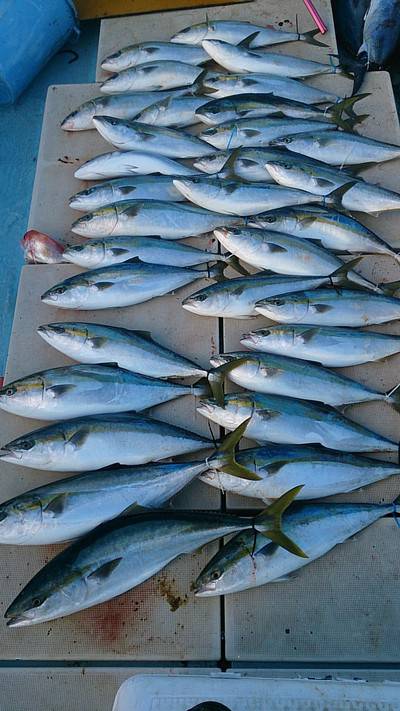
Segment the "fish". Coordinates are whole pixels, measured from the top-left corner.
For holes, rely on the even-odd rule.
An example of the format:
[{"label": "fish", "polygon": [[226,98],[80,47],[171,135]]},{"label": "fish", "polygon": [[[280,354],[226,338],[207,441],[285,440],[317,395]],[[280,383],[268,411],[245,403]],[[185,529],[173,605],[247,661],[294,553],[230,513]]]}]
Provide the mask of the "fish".
[{"label": "fish", "polygon": [[[344,99],[324,109],[319,108],[314,105],[276,96],[271,93],[249,94],[241,94],[213,99],[201,105],[195,112],[197,118],[208,125],[213,125],[244,118],[257,118],[269,116],[280,118],[284,117],[296,119],[322,121],[334,124],[347,129],[351,126],[364,120],[366,115],[356,115],[353,110],[354,104],[362,98],[366,98],[366,94],[358,95]],[[341,118],[343,113],[351,112],[352,117]],[[181,99],[171,99],[172,103]]]},{"label": "fish", "polygon": [[392,476],[399,476],[400,468],[398,464],[365,457],[359,455],[330,450],[308,445],[286,445],[269,443],[263,446],[237,451],[234,461],[259,477],[253,480],[239,476],[235,468],[231,469],[231,459],[223,452],[216,452],[207,458],[208,469],[198,475],[201,481],[222,491],[242,496],[260,499],[266,503],[280,496],[299,481],[303,482],[303,487],[297,497],[298,500],[307,500],[351,492]]},{"label": "fish", "polygon": [[318,130],[304,131],[300,136],[296,130],[281,138],[275,145],[281,145],[289,150],[318,160],[333,166],[356,166],[382,162],[392,160],[400,157],[400,146],[390,144],[365,137],[338,131],[326,132]]},{"label": "fish", "polygon": [[400,412],[400,391],[380,393],[352,379],[318,365],[285,355],[258,352],[250,353],[235,350],[235,352],[215,354],[211,358],[211,364],[214,369],[213,376],[221,386],[216,398],[222,400],[222,384],[226,378],[245,389],[261,393],[293,397],[303,400],[311,399],[324,404],[339,408],[345,405],[367,402],[381,401],[386,402]]},{"label": "fish", "polygon": [[341,67],[332,63],[326,64],[298,57],[277,53],[258,51],[249,49],[251,42],[251,36],[236,45],[220,40],[203,40],[202,47],[217,64],[233,73],[255,73],[282,76],[290,78],[301,78],[323,74],[341,74],[345,73]]},{"label": "fish", "polygon": [[356,75],[357,80],[355,84],[354,93],[356,93],[361,85],[366,71],[371,68],[375,68],[382,69],[394,53],[400,40],[400,4],[399,0],[370,0],[365,16],[364,21],[362,43],[358,50],[357,58],[361,66]]},{"label": "fish", "polygon": [[100,91],[106,94],[114,94],[130,92],[155,91],[163,91],[183,87],[192,86],[201,76],[206,74],[203,68],[179,61],[167,60],[155,60],[120,72],[105,80],[100,86]]},{"label": "fish", "polygon": [[148,41],[127,46],[120,49],[104,58],[101,63],[101,68],[105,71],[118,73],[124,70],[152,61],[178,60],[187,64],[199,65],[209,61],[209,56],[201,46],[194,46],[186,45],[177,46],[170,43],[172,42]]},{"label": "fish", "polygon": [[[202,140],[221,150],[225,150],[246,147],[268,146],[272,140],[287,135],[289,131],[293,134],[320,130],[329,132],[334,131],[335,126],[326,122],[287,118],[264,117],[260,118],[244,118],[226,122],[207,128],[198,135]],[[110,119],[111,122],[117,119]],[[95,118],[95,123],[99,120]]]},{"label": "fish", "polygon": [[42,263],[49,264],[59,263],[63,261],[63,257],[64,245],[47,234],[31,229],[26,232],[20,243],[24,253],[24,258],[27,263],[36,264]]},{"label": "fish", "polygon": [[338,42],[353,58],[357,53],[359,48],[362,43],[364,17],[371,0],[348,0],[344,6],[340,0],[335,0],[333,4],[333,8],[335,19],[335,27],[338,38]]},{"label": "fish", "polygon": [[221,98],[239,94],[261,94],[270,93],[277,96],[310,104],[317,104],[326,103],[333,104],[341,100],[337,95],[325,90],[310,86],[303,82],[290,78],[268,74],[254,73],[245,75],[241,74],[230,74],[214,72],[208,72],[199,79],[199,93],[204,94],[212,94],[213,98]]},{"label": "fish", "polygon": [[[193,160],[193,167],[208,174],[220,173],[220,177],[226,177],[225,173],[223,170],[227,162],[233,151],[229,150],[224,151],[218,151],[207,156],[197,158]],[[267,175],[267,170],[263,172]]]},{"label": "fish", "polygon": [[136,236],[159,236],[165,239],[176,239],[208,233],[217,227],[223,225],[231,225],[238,221],[237,216],[229,216],[184,203],[174,203],[152,200],[127,200],[95,210],[85,215],[74,222],[70,228],[73,233],[90,238],[131,235]]},{"label": "fish", "polygon": [[82,244],[67,246],[63,253],[63,260],[88,269],[92,269],[122,263],[135,258],[147,263],[181,267],[189,267],[207,263],[211,261],[221,261],[238,269],[236,257],[232,256],[213,253],[182,243],[155,237],[112,237],[96,240],[90,240]]},{"label": "fish", "polygon": [[140,512],[142,507],[157,508],[161,506],[195,479],[207,466],[204,460],[188,462],[160,463],[87,472],[46,484],[26,492],[0,504],[0,543],[16,545],[49,545],[74,539],[87,533],[100,524],[114,518],[129,509],[131,513]]},{"label": "fish", "polygon": [[157,173],[163,175],[179,176],[195,175],[199,174],[197,170],[167,157],[139,151],[114,151],[108,153],[102,154],[85,162],[75,171],[74,176],[81,180],[103,180],[109,178],[122,178],[134,175],[149,175]]},{"label": "fish", "polygon": [[135,121],[128,121],[124,119],[110,118],[106,116],[95,116],[93,120],[94,125],[103,138],[120,150],[137,150],[173,158],[191,158],[210,154],[214,151],[207,142],[178,130],[159,126],[153,126]]},{"label": "fish", "polygon": [[22,435],[0,448],[0,460],[21,466],[51,471],[65,472],[90,471],[113,465],[140,465],[179,455],[212,448],[212,442],[206,438],[184,429],[139,414],[115,413],[69,419],[52,424]]},{"label": "fish", "polygon": [[75,194],[69,199],[69,206],[73,209],[80,211],[87,212],[111,204],[124,200],[135,199],[143,200],[154,199],[170,202],[179,202],[184,200],[183,196],[174,186],[172,180],[172,176],[166,175],[147,175],[123,178],[119,178],[98,184]]},{"label": "fish", "polygon": [[327,289],[319,289],[316,293],[306,290],[291,294],[283,294],[276,298],[265,298],[255,304],[255,311],[274,321],[293,324],[302,323],[313,326],[315,325],[353,328],[386,323],[400,318],[400,299],[385,295],[372,294],[368,292],[340,288],[331,290]]},{"label": "fish", "polygon": [[210,156],[195,159],[193,162],[194,167],[202,171],[210,174],[215,173],[219,173],[218,178],[239,179],[246,182],[253,182],[274,183],[274,182],[266,167],[266,161],[271,158],[281,157],[287,153],[280,149],[265,147],[255,147],[253,148],[241,148],[233,150],[218,151]]},{"label": "fish", "polygon": [[92,415],[125,412],[138,412],[189,394],[197,397],[209,393],[209,387],[207,381],[193,385],[182,385],[125,370],[114,364],[104,365],[95,365],[79,364],[40,371],[6,384],[0,390],[0,409],[19,416],[50,421]]},{"label": "fish", "polygon": [[302,276],[325,276],[333,273],[343,265],[342,261],[332,254],[310,241],[282,233],[259,229],[233,226],[229,228],[222,227],[215,229],[213,233],[223,247],[243,261],[261,270],[269,270],[282,274]]},{"label": "fish", "polygon": [[250,46],[255,48],[296,41],[303,41],[310,44],[318,46],[327,46],[315,38],[320,31],[316,29],[303,33],[279,30],[272,27],[266,27],[253,24],[248,22],[235,20],[209,20],[184,28],[177,33],[171,38],[171,42],[176,43],[194,45],[200,45],[205,39],[222,40],[231,44],[235,45],[252,35]]},{"label": "fish", "polygon": [[156,342],[148,331],[133,330],[96,323],[74,322],[62,322],[40,325],[37,330],[38,335],[42,338],[52,347],[76,361],[92,364],[115,362],[120,367],[142,375],[163,378],[203,377],[207,375],[207,370],[185,357],[180,355]]},{"label": "fish", "polygon": [[187,89],[179,90],[160,92],[151,92],[147,91],[143,92],[128,93],[119,95],[101,96],[86,101],[65,117],[61,124],[62,129],[68,131],[78,131],[94,129],[95,127],[92,120],[95,115],[105,115],[117,118],[132,119],[153,103],[168,97],[179,95],[186,93]]},{"label": "fish", "polygon": [[[329,276],[301,277],[282,275],[258,274],[250,276],[224,280],[204,288],[185,298],[182,303],[183,308],[201,316],[214,316],[228,318],[249,318],[258,315],[255,306],[263,299],[268,299],[282,294],[286,296],[289,292],[311,289],[333,285],[337,287],[344,284],[348,284],[348,273],[351,279],[351,265],[345,265],[334,274]],[[336,287],[332,292],[333,296],[337,293]],[[316,293],[317,298],[321,292],[319,289]],[[400,301],[396,301],[398,306]]]},{"label": "fish", "polygon": [[200,574],[193,586],[198,597],[203,597],[233,593],[268,583],[290,580],[290,574],[324,555],[334,547],[354,537],[359,532],[384,516],[393,513],[394,504],[346,503],[301,503],[292,507],[283,518],[286,533],[296,540],[308,554],[308,559],[300,559],[266,542],[262,536],[257,535],[255,543],[250,531],[241,532],[229,541],[212,559]]},{"label": "fish", "polygon": [[198,206],[212,210],[220,214],[242,216],[255,215],[268,210],[290,205],[298,205],[321,201],[319,197],[302,190],[285,189],[281,186],[266,184],[246,184],[239,181],[209,177],[202,177],[189,180],[180,178],[173,179],[174,185],[186,199]]},{"label": "fish", "polygon": [[[279,185],[299,190],[308,190],[310,193],[327,196],[341,186],[349,186],[341,198],[341,207],[346,210],[361,212],[368,214],[378,214],[382,212],[400,209],[400,194],[370,183],[359,178],[354,178],[350,185],[349,176],[338,168],[328,166],[322,167],[309,164],[293,163],[289,160],[283,159],[269,159],[266,165],[268,172]],[[282,141],[287,139],[277,139],[278,143]],[[270,143],[275,145],[275,140]]]},{"label": "fish", "polygon": [[353,366],[381,360],[400,352],[400,336],[348,328],[341,328],[325,326],[315,326],[288,324],[280,324],[250,331],[243,335],[240,340],[241,344],[253,350],[290,356],[319,363],[324,366],[336,368]]},{"label": "fish", "polygon": [[144,109],[137,117],[137,121],[152,125],[179,128],[196,125],[200,120],[196,113],[197,109],[200,109],[204,104],[208,102],[208,98],[199,96],[189,96],[175,97],[171,96],[161,100]]},{"label": "fish", "polygon": [[272,442],[279,444],[317,444],[329,449],[333,449],[345,452],[398,452],[398,442],[394,442],[350,420],[333,407],[314,402],[278,395],[269,395],[251,392],[239,392],[226,394],[221,405],[213,398],[202,400],[196,408],[198,412],[209,420],[231,431],[248,419],[245,436],[259,443]]},{"label": "fish", "polygon": [[36,624],[67,615],[111,599],[144,582],[181,554],[191,553],[213,540],[250,526],[267,538],[278,540],[292,550],[302,553],[293,542],[287,539],[280,526],[282,511],[287,507],[298,491],[297,486],[295,492],[288,492],[283,500],[275,502],[261,514],[255,517],[247,518],[219,512],[167,511],[151,511],[140,514],[122,516],[104,523],[60,553],[42,568],[23,589],[5,612],[9,627],[18,627]]},{"label": "fish", "polygon": [[284,208],[253,217],[248,222],[249,226],[286,233],[295,236],[316,241],[326,248],[341,253],[381,254],[391,256],[398,262],[400,258],[398,253],[370,229],[349,215],[318,207],[308,206]]},{"label": "fish", "polygon": [[162,296],[202,278],[219,278],[223,272],[223,266],[220,262],[214,266],[199,270],[192,268],[187,268],[145,263],[137,259],[133,259],[129,262],[83,272],[66,279],[54,285],[44,292],[41,297],[41,302],[61,308],[80,310],[91,310],[129,306],[146,302],[158,296]]},{"label": "fish", "polygon": [[[168,462],[86,472],[32,489],[0,504],[0,543],[19,545],[47,545],[74,539],[87,533],[102,523],[122,514],[142,513],[143,508],[151,509],[158,508],[189,484],[209,467],[206,459],[185,462]],[[257,475],[236,463],[234,448],[244,432],[243,425],[233,433],[229,434],[216,450],[221,449],[221,456],[226,466],[229,461],[230,471],[243,478],[257,479]]]}]

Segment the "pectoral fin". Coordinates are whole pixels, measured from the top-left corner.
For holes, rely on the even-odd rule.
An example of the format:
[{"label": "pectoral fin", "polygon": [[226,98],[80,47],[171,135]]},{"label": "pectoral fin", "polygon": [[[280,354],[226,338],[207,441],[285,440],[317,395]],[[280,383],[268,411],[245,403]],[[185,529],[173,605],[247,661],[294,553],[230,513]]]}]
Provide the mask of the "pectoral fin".
[{"label": "pectoral fin", "polygon": [[118,566],[123,559],[124,558],[120,557],[107,562],[102,565],[94,571],[88,575],[88,579],[96,580],[100,582],[104,580],[109,577],[112,573]]}]

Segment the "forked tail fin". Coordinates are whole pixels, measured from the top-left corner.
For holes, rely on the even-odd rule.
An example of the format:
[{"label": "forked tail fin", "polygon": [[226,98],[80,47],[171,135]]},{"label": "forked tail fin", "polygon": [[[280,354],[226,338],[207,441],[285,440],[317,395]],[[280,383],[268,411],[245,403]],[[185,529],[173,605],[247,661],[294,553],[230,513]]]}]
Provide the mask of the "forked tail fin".
[{"label": "forked tail fin", "polygon": [[243,479],[256,481],[261,479],[255,472],[240,464],[236,461],[235,454],[235,448],[244,434],[250,419],[246,419],[243,423],[225,437],[218,446],[215,454],[208,458],[207,463],[210,469],[219,471]]},{"label": "forked tail fin", "polygon": [[213,395],[218,405],[223,407],[224,399],[224,395],[223,386],[226,376],[232,371],[246,363],[247,359],[245,356],[242,358],[236,359],[212,369],[209,371],[208,378]]},{"label": "forked tail fin", "polygon": [[291,553],[300,557],[308,558],[308,555],[282,531],[282,513],[289,507],[293,500],[302,489],[302,484],[289,490],[265,509],[258,515],[254,518],[254,526],[257,531],[267,538],[276,543]]}]

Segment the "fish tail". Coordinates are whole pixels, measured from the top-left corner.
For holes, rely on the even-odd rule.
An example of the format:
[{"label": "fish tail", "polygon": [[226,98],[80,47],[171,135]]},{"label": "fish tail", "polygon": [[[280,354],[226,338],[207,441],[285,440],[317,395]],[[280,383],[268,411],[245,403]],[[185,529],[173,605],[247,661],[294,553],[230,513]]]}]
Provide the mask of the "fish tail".
[{"label": "fish tail", "polygon": [[311,45],[323,47],[327,47],[328,45],[316,39],[315,40],[316,35],[320,34],[320,30],[317,28],[300,34],[298,39],[300,39]]},{"label": "fish tail", "polygon": [[236,461],[235,454],[235,448],[244,434],[250,419],[247,419],[233,431],[228,434],[222,441],[217,448],[216,454],[208,460],[211,469],[220,470],[229,475],[248,480],[260,480],[260,478],[255,472],[240,464]]},{"label": "fish tail", "polygon": [[196,397],[213,397],[213,392],[210,383],[207,377],[202,377],[195,383],[191,386],[191,393]]},{"label": "fish tail", "polygon": [[206,270],[204,270],[204,276],[215,280],[220,281],[224,279],[224,271],[227,267],[227,264],[221,261],[217,261],[214,265],[210,267],[208,265]]},{"label": "fish tail", "polygon": [[[385,295],[390,296],[396,296],[398,291],[400,291],[400,280],[397,281],[389,282],[380,285],[381,290]],[[400,259],[399,255],[395,255],[398,261],[400,261]]]},{"label": "fish tail", "polygon": [[235,270],[235,271],[244,276],[249,276],[250,272],[244,268],[241,264],[239,259],[236,255],[230,254],[223,256],[223,260]]},{"label": "fish tail", "polygon": [[[329,112],[337,125],[347,130],[352,130],[354,126],[369,117],[369,114],[359,115],[355,113],[353,108],[355,103],[364,98],[365,98],[371,94],[366,93],[344,98],[335,104],[332,105]],[[347,114],[347,118],[343,118],[343,113]]]},{"label": "fish tail", "polygon": [[293,554],[308,559],[308,555],[282,531],[282,515],[303,487],[302,485],[293,488],[277,499],[259,514],[254,518],[254,528],[265,537],[276,543]]},{"label": "fish tail", "polygon": [[244,357],[223,364],[209,371],[208,378],[213,395],[218,405],[222,407],[224,403],[224,392],[223,387],[226,376],[232,371],[244,364],[248,360]]}]

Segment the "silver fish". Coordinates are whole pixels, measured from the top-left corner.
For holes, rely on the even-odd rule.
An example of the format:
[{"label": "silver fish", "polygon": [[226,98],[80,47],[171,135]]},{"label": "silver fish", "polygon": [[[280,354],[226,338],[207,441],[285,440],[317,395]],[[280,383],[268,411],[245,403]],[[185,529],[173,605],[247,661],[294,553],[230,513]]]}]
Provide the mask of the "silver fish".
[{"label": "silver fish", "polygon": [[279,30],[272,27],[266,27],[243,21],[233,20],[208,20],[205,22],[196,24],[181,30],[171,38],[171,42],[185,44],[200,45],[203,40],[213,39],[223,40],[235,45],[249,37],[252,36],[250,46],[254,48],[295,41],[303,41],[316,46],[327,46],[314,38],[320,31],[316,29],[303,33]]},{"label": "silver fish", "polygon": [[193,96],[183,96],[181,97],[168,97],[159,101],[144,109],[137,117],[138,121],[152,125],[180,128],[194,125],[200,121],[199,117],[197,116],[196,111],[209,101],[207,97]]},{"label": "silver fish", "polygon": [[150,153],[135,151],[114,151],[108,153],[102,154],[83,163],[74,173],[74,177],[84,180],[100,180],[111,178],[128,177],[134,175],[149,175],[154,173],[173,176],[180,175],[197,175],[198,171],[190,167],[164,156],[160,156]]},{"label": "silver fish", "polygon": [[[400,300],[389,295],[377,295],[366,292],[347,289],[320,289],[315,293],[304,291],[288,294],[283,294],[278,298],[266,298],[255,304],[255,311],[277,322],[292,323],[304,323],[311,325],[316,325],[346,327],[360,327],[384,323],[400,318]],[[383,286],[387,294],[399,294],[399,282]]]},{"label": "silver fish", "polygon": [[91,364],[115,362],[122,368],[138,373],[159,378],[203,377],[208,373],[201,366],[161,345],[152,339],[151,334],[145,331],[130,330],[107,325],[81,322],[61,322],[38,326],[38,333],[47,343],[60,352],[77,361]]},{"label": "silver fish", "polygon": [[[272,140],[287,135],[289,131],[293,134],[314,131],[334,131],[335,125],[324,122],[287,118],[263,117],[261,118],[246,118],[229,121],[207,128],[199,134],[200,138],[218,149],[225,150],[246,147],[268,146]],[[98,118],[93,120],[97,124]],[[110,119],[111,122],[117,119]]]},{"label": "silver fish", "polygon": [[251,36],[237,46],[221,40],[213,40],[207,39],[202,42],[202,47],[212,59],[225,69],[235,73],[256,73],[283,76],[291,78],[301,78],[323,74],[343,74],[341,67],[333,64],[326,64],[288,55],[252,50],[247,48],[251,43]]},{"label": "silver fish", "polygon": [[216,173],[220,174],[213,177],[236,179],[240,179],[247,182],[252,182],[275,183],[266,167],[266,161],[277,157],[281,157],[286,153],[280,149],[265,147],[260,147],[256,148],[242,148],[231,150],[219,151],[211,156],[195,159],[193,162],[194,167],[209,174]]},{"label": "silver fish", "polygon": [[262,229],[235,227],[226,228],[222,227],[214,230],[214,234],[223,247],[248,264],[261,269],[269,270],[282,274],[302,276],[324,276],[333,273],[343,265],[342,261],[322,248],[309,241],[289,235],[277,232],[272,232]]},{"label": "silver fish", "polygon": [[94,470],[116,464],[127,465],[138,465],[200,450],[213,448],[211,441],[194,433],[166,423],[139,415],[120,413],[71,419],[53,424],[23,435],[4,445],[0,451],[0,459],[10,463],[42,470],[58,471],[62,472]]},{"label": "silver fish", "polygon": [[363,364],[369,362],[378,361],[400,352],[400,336],[368,331],[354,330],[347,328],[341,328],[305,325],[282,324],[255,330],[243,335],[240,342],[247,347],[256,350],[269,353],[275,353],[317,362],[322,365],[337,368]]},{"label": "silver fish", "polygon": [[282,145],[289,150],[318,160],[333,166],[357,165],[387,161],[400,157],[400,146],[390,144],[349,133],[335,131],[328,133],[313,130],[297,135],[298,131],[294,130],[280,140],[276,145]]},{"label": "silver fish", "polygon": [[304,323],[308,325],[316,325],[346,327],[360,327],[384,323],[400,318],[400,299],[384,295],[377,295],[366,292],[344,289],[337,290],[321,289],[316,292],[302,291],[290,294],[283,294],[278,298],[266,298],[256,303],[255,311],[277,322],[290,323]]},{"label": "silver fish", "polygon": [[172,292],[199,279],[206,277],[212,278],[221,276],[223,266],[219,263],[212,267],[201,270],[186,268],[144,263],[139,260],[134,260],[130,262],[84,272],[64,280],[44,292],[41,297],[42,302],[62,308],[81,310],[112,308],[135,305]]},{"label": "silver fish", "polygon": [[85,237],[121,236],[125,235],[142,236],[160,236],[166,239],[178,239],[186,237],[199,235],[211,231],[220,225],[231,225],[238,221],[238,217],[230,216],[210,211],[190,204],[165,202],[153,200],[142,201],[130,200],[101,208],[85,215],[74,222],[71,227],[71,231]]},{"label": "silver fish", "polygon": [[356,220],[351,216],[318,207],[308,206],[301,207],[289,207],[254,217],[249,220],[249,225],[255,227],[289,234],[306,239],[318,241],[323,247],[338,252],[377,254],[388,254],[398,261],[400,257],[390,246],[367,227]]},{"label": "silver fish", "polygon": [[165,402],[190,394],[196,396],[207,394],[209,390],[207,384],[189,385],[176,384],[124,370],[115,365],[84,365],[80,364],[41,371],[6,384],[0,390],[0,409],[20,416],[43,420],[56,420],[100,414],[117,413],[126,411],[139,412]]},{"label": "silver fish", "polygon": [[[193,166],[201,171],[209,174],[220,173],[220,177],[226,177],[225,173],[223,169],[232,153],[230,149],[225,151],[218,151],[208,156],[197,158],[193,160]],[[266,173],[265,168],[263,173]]]},{"label": "silver fish", "polygon": [[336,546],[353,537],[360,531],[381,518],[393,512],[393,504],[313,503],[301,503],[289,511],[283,518],[286,533],[297,541],[308,555],[308,559],[302,559],[266,543],[262,536],[256,535],[256,542],[250,531],[245,531],[232,538],[213,558],[199,576],[194,585],[198,597],[227,594],[255,587],[270,582],[288,580],[291,573],[319,558]]},{"label": "silver fish", "polygon": [[124,47],[104,58],[101,64],[102,70],[110,72],[119,72],[152,61],[177,60],[188,64],[199,65],[209,61],[209,56],[201,46],[193,46],[187,45],[178,47],[170,42],[148,41]]},{"label": "silver fish", "polygon": [[68,245],[63,253],[63,261],[69,262],[88,269],[93,269],[125,262],[137,257],[143,262],[180,267],[191,267],[213,261],[218,261],[229,263],[235,267],[235,261],[230,257],[195,248],[183,243],[164,239],[157,237],[112,237],[97,240],[91,240],[79,245]]},{"label": "silver fish", "polygon": [[333,284],[338,286],[347,282],[348,266],[344,265],[335,275],[320,277],[297,277],[281,275],[258,274],[253,276],[224,280],[209,286],[185,298],[182,304],[183,308],[199,315],[229,318],[247,318],[258,315],[255,306],[261,299],[273,297],[282,294],[288,294],[293,291],[297,292],[301,289],[316,289]]},{"label": "silver fish", "polygon": [[252,480],[238,477],[235,470],[231,473],[229,458],[222,452],[218,452],[207,458],[208,470],[199,474],[201,481],[215,488],[242,496],[262,499],[266,502],[280,496],[299,481],[303,482],[303,487],[297,499],[313,499],[348,492],[400,474],[400,467],[396,464],[352,454],[326,450],[321,448],[303,445],[296,446],[280,445],[270,443],[265,446],[243,450],[236,453],[235,458],[237,463],[256,474],[260,479]]},{"label": "silver fish", "polygon": [[212,540],[249,527],[261,532],[265,537],[280,541],[290,549],[302,553],[283,533],[280,526],[281,513],[294,495],[289,491],[284,504],[277,502],[256,518],[247,518],[215,512],[169,511],[150,512],[129,516],[123,516],[103,524],[56,556],[27,584],[7,610],[8,626],[17,627],[35,624],[76,612],[113,598],[145,581],[181,554],[193,552]]},{"label": "silver fish", "polygon": [[171,128],[150,125],[136,121],[130,121],[102,116],[95,116],[93,120],[94,125],[103,138],[120,150],[144,150],[144,152],[153,153],[173,158],[190,158],[210,154],[214,151],[207,143],[196,137]]},{"label": "silver fish", "polygon": [[107,79],[104,83],[100,85],[100,89],[103,93],[110,94],[127,93],[125,92],[157,91],[168,90],[180,87],[191,86],[206,72],[200,67],[191,65],[183,62],[167,60],[163,61],[162,60],[145,63],[133,68],[124,70],[117,74]]},{"label": "silver fish", "polygon": [[73,209],[85,212],[93,210],[114,203],[129,199],[155,199],[164,201],[179,202],[185,200],[179,191],[173,186],[172,176],[167,175],[147,176],[142,176],[127,178],[119,178],[95,185],[85,190],[78,192],[69,199],[69,205]]},{"label": "silver fish", "polygon": [[85,102],[69,114],[61,123],[61,128],[68,131],[77,131],[93,129],[95,128],[92,120],[95,115],[106,115],[118,118],[132,119],[149,106],[157,101],[166,98],[184,94],[188,89],[180,90],[161,92],[139,92],[120,95],[100,96]]},{"label": "silver fish", "polygon": [[85,534],[100,524],[121,514],[131,507],[133,512],[136,506],[140,514],[140,507],[156,508],[162,505],[195,479],[208,465],[203,461],[194,462],[162,463],[87,472],[53,482],[26,492],[10,500],[0,504],[0,543],[16,545],[48,545],[73,539]]},{"label": "silver fish", "polygon": [[332,104],[341,100],[338,96],[328,91],[312,87],[303,82],[285,77],[279,77],[274,75],[255,73],[245,75],[239,74],[220,74],[216,72],[208,72],[200,81],[200,86],[203,94],[212,94],[213,98],[220,98],[244,93],[263,94],[268,93],[288,99],[299,101],[303,103],[316,104],[327,103]]},{"label": "silver fish", "polygon": [[247,184],[237,181],[210,177],[206,178],[202,177],[188,180],[183,178],[174,179],[174,186],[190,201],[201,207],[210,209],[222,214],[240,216],[255,215],[264,211],[290,205],[300,205],[315,202],[320,203],[321,199],[317,196],[305,191],[288,189],[275,185]]},{"label": "silver fish", "polygon": [[319,444],[329,449],[336,449],[343,452],[398,452],[398,444],[350,420],[333,408],[325,405],[278,395],[269,395],[254,393],[241,392],[225,395],[223,404],[219,405],[215,399],[203,400],[196,410],[202,415],[223,427],[233,430],[247,419],[246,436],[258,442],[271,442],[293,444]]},{"label": "silver fish", "polygon": [[[349,185],[347,191],[342,195],[341,202],[342,208],[371,214],[400,209],[400,194],[370,183],[359,178],[353,178],[351,185],[349,181],[349,176],[341,170],[328,166],[322,167],[298,163],[294,164],[283,159],[268,160],[266,165],[268,172],[278,184],[295,189],[306,190],[314,194],[327,196],[341,186]],[[276,139],[279,144],[287,139]]]},{"label": "silver fish", "polygon": [[366,62],[367,67],[371,65],[375,67],[382,68],[390,58],[397,46],[400,36],[400,4],[399,0],[371,0],[365,16],[363,35],[363,41],[358,53],[360,59]]},{"label": "silver fish", "polygon": [[223,381],[225,377],[245,389],[261,393],[282,395],[303,400],[311,399],[318,402],[335,407],[356,403],[380,401],[387,402],[400,411],[400,394],[397,390],[393,393],[380,393],[365,386],[350,378],[297,358],[290,358],[285,355],[279,355],[259,352],[253,353],[239,352],[217,354],[211,357],[211,364],[215,368],[214,377],[218,377]]},{"label": "silver fish", "polygon": [[[353,105],[362,98],[365,98],[365,94],[353,96],[342,100],[325,109],[321,109],[316,106],[276,96],[270,93],[258,94],[250,93],[229,96],[209,101],[196,110],[196,116],[203,122],[209,125],[213,125],[244,118],[258,118],[268,116],[280,117],[285,116],[289,118],[323,121],[347,128],[363,120],[365,116],[359,116],[355,114],[351,117],[342,118],[342,112],[353,112]],[[179,99],[170,98],[171,102],[180,101]]]}]

